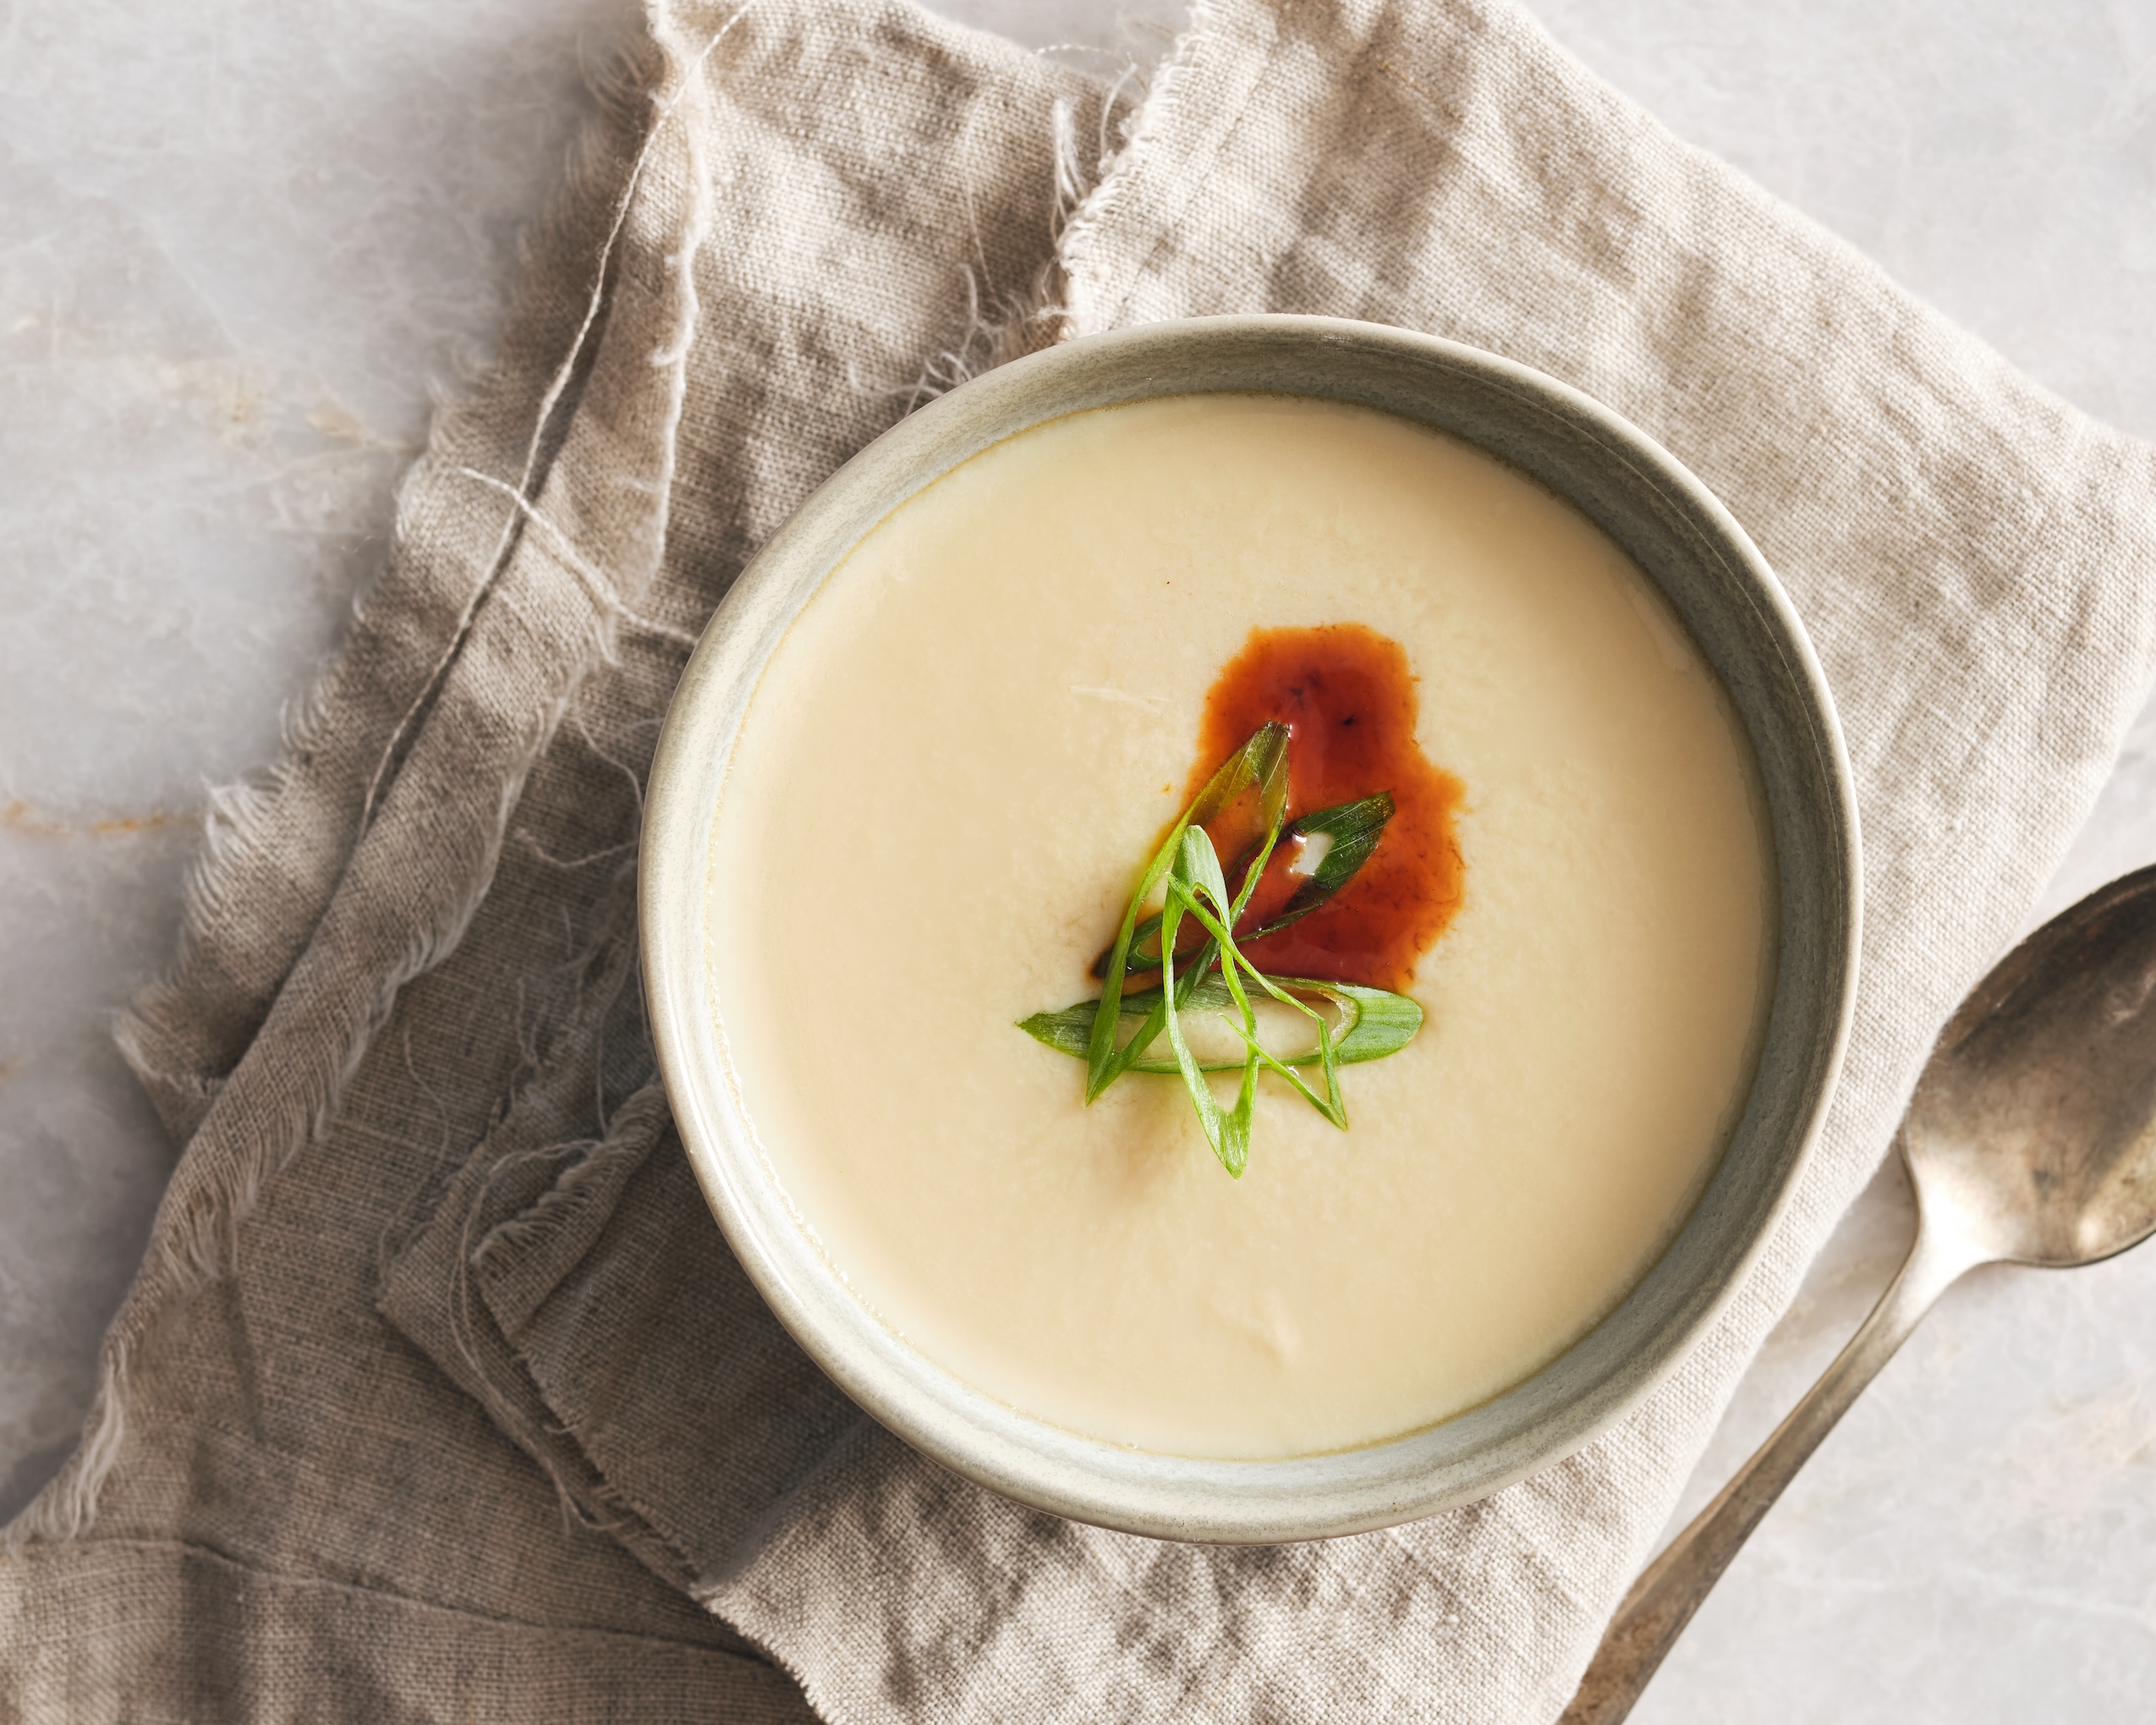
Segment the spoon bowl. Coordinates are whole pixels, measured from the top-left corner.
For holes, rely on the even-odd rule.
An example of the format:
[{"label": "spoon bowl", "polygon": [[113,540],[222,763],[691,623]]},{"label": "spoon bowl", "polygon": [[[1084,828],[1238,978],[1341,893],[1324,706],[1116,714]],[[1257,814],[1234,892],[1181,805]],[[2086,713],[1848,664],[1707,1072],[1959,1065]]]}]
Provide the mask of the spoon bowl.
[{"label": "spoon bowl", "polygon": [[1990,973],[1945,1027],[1914,1093],[1901,1138],[1928,1232],[1950,1232],[1989,1260],[2065,1268],[2097,1261],[2133,1246],[2156,1230],[2156,868],[2115,881],[2033,933]]}]

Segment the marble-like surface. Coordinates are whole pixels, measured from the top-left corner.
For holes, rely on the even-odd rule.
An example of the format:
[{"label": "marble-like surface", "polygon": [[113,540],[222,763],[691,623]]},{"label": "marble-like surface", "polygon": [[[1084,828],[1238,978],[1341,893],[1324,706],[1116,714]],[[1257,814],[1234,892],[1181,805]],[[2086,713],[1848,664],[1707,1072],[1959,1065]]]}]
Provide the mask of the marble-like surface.
[{"label": "marble-like surface", "polygon": [[514,273],[516,234],[558,178],[586,101],[578,60],[623,24],[615,0],[370,0],[364,6],[199,0],[159,13],[94,0],[0,5],[0,1513],[10,1513],[63,1457],[90,1393],[96,1337],[125,1288],[173,1153],[105,1034],[113,1008],[171,953],[185,872],[200,838],[206,791],[274,755],[279,723],[381,556],[395,478],[422,442],[432,392],[485,351]]},{"label": "marble-like surface", "polygon": [[[278,722],[381,558],[394,477],[423,438],[431,398],[486,354],[513,276],[515,237],[556,182],[587,102],[580,75],[627,25],[623,0],[184,0],[156,12],[96,0],[0,0],[0,1516],[19,1506],[63,1457],[89,1393],[96,1336],[129,1275],[173,1154],[105,1036],[110,1012],[169,952],[207,794],[275,750]],[[2156,1707],[2156,1387],[2142,1315],[2156,1295],[2155,1250],[2071,1276],[1988,1271],[1956,1290],[1823,1449],[1700,1616],[1636,1717],[1645,1722],[2138,1720]],[[1747,168],[2082,406],[2144,435],[2156,434],[2156,338],[2144,313],[2156,270],[2156,4],[2121,0],[1538,0],[1556,37],[1685,136]],[[1910,1228],[1906,1195],[1890,1173],[1857,1208],[1741,1391],[1687,1501],[1702,1502],[1830,1356],[1889,1275]],[[1182,10],[1176,0],[942,0],[946,13],[1101,67],[1155,58]],[[2156,854],[2156,712],[2148,716],[2053,891],[2049,909]]]}]

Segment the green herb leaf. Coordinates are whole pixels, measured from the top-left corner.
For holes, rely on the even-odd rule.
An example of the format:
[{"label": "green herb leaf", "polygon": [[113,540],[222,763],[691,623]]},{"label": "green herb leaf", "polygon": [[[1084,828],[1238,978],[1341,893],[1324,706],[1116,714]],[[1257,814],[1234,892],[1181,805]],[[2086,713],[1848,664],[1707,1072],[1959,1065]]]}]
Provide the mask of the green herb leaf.
[{"label": "green herb leaf", "polygon": [[1321,1014],[1281,989],[1237,953],[1237,959],[1270,995],[1308,1016],[1316,1024],[1319,1039],[1319,1050],[1326,1089],[1321,1099],[1297,1073],[1263,1048],[1248,1031],[1242,1032],[1254,1058],[1283,1078],[1333,1125],[1344,1131],[1347,1125],[1345,1104],[1337,1079],[1337,1055],[1330,1025]]},{"label": "green herb leaf", "polygon": [[1406,1047],[1418,1033],[1425,1019],[1422,1007],[1410,997],[1373,987],[1297,978],[1274,978],[1280,986],[1289,990],[1320,996],[1355,1014],[1336,1047],[1336,1059],[1341,1065],[1365,1063],[1387,1057]]},{"label": "green herb leaf", "polygon": [[[1166,1032],[1210,1145],[1230,1176],[1239,1178],[1246,1167],[1261,1052],[1256,1044],[1254,1014],[1237,979],[1234,947],[1222,921],[1208,917],[1199,904],[1200,895],[1210,898],[1225,918],[1231,915],[1229,896],[1211,841],[1200,825],[1188,827],[1167,879],[1162,929],[1162,997]],[[1237,1028],[1250,1052],[1242,1064],[1242,1080],[1232,1111],[1223,1113],[1183,1036],[1178,1018],[1173,945],[1182,915],[1188,909],[1204,922],[1223,953],[1222,979],[1242,1021]],[[1276,835],[1277,819],[1270,823]]]},{"label": "green herb leaf", "polygon": [[[1363,986],[1269,975],[1270,982],[1291,992],[1325,1001],[1340,1010],[1342,1020],[1334,1031],[1336,1063],[1343,1066],[1383,1058],[1412,1042],[1424,1020],[1422,1008],[1410,997]],[[1097,997],[1085,999],[1058,1012],[1035,1014],[1018,1025],[1049,1048],[1083,1061],[1100,1002]],[[1195,985],[1178,1004],[1181,1010],[1221,1013],[1232,1009],[1232,997],[1216,973]],[[1143,1019],[1155,1013],[1160,994],[1156,987],[1123,995],[1120,1010],[1126,1019]],[[1141,1050],[1125,1069],[1140,1074],[1171,1074],[1181,1069],[1172,1058],[1145,1056]],[[1285,1058],[1286,1065],[1300,1067],[1320,1062],[1320,1051],[1315,1047]],[[1200,1061],[1202,1071],[1239,1069],[1243,1062],[1236,1060]]]},{"label": "green herb leaf", "polygon": [[[1285,843],[1324,836],[1330,846],[1315,869],[1300,884],[1276,918],[1238,937],[1238,941],[1249,944],[1281,930],[1323,907],[1353,878],[1374,851],[1395,810],[1395,800],[1388,791],[1302,816],[1287,823],[1279,837]],[[1157,940],[1161,918],[1156,914],[1140,921],[1133,931],[1127,969],[1144,972],[1159,968]],[[1270,846],[1244,865],[1238,899],[1245,904],[1274,847]],[[1112,948],[1098,954],[1090,971],[1096,978],[1105,976]]]},{"label": "green herb leaf", "polygon": [[1395,810],[1395,799],[1388,791],[1301,816],[1290,823],[1284,836],[1290,841],[1324,837],[1330,846],[1311,874],[1298,886],[1279,915],[1261,927],[1238,937],[1244,942],[1254,942],[1292,924],[1322,907],[1352,879],[1374,852]]},{"label": "green herb leaf", "polygon": [[[1022,1020],[1019,1027],[1047,1046],[1086,1062],[1088,1104],[1127,1070],[1177,1074],[1182,1079],[1210,1147],[1232,1178],[1246,1169],[1259,1072],[1272,1070],[1337,1128],[1348,1125],[1338,1068],[1396,1052],[1419,1031],[1424,1014],[1415,1002],[1382,990],[1265,974],[1241,950],[1234,931],[1282,837],[1325,839],[1327,847],[1275,919],[1241,939],[1258,940],[1318,909],[1350,881],[1374,849],[1395,809],[1391,794],[1380,794],[1286,822],[1288,729],[1275,722],[1261,727],[1218,769],[1163,839],[1129,899],[1116,941],[1095,970],[1105,977],[1101,998]],[[1263,835],[1242,860],[1239,884],[1232,894],[1205,823],[1253,786],[1259,796]],[[1261,1044],[1256,1008],[1246,977],[1263,996],[1311,1021],[1318,1035],[1316,1049],[1284,1059]],[[1184,1033],[1183,1017],[1193,1011],[1219,1015],[1244,1047],[1240,1060],[1199,1060]],[[1223,1110],[1205,1074],[1238,1069],[1242,1077],[1233,1107]],[[1125,990],[1133,957],[1161,979],[1152,989]],[[1187,916],[1204,935],[1188,955],[1177,953],[1177,937]],[[1322,1096],[1297,1070],[1315,1063],[1324,1074]],[[1161,911],[1141,920],[1140,911],[1156,889],[1164,895]],[[1133,952],[1144,938],[1158,939],[1158,956],[1147,959]],[[1325,1012],[1304,996],[1334,1007],[1341,1015],[1338,1032]],[[1165,1033],[1172,1059],[1160,1059],[1150,1052]],[[1131,1036],[1117,1041],[1122,1019],[1139,1020]]]},{"label": "green herb leaf", "polygon": [[[1173,827],[1141,877],[1130,900],[1105,975],[1101,1010],[1096,1016],[1089,1042],[1086,1101],[1089,1104],[1126,1069],[1136,1053],[1116,1048],[1113,1036],[1120,1016],[1118,1007],[1134,929],[1145,903],[1172,866],[1188,829],[1201,826],[1254,783],[1260,787],[1260,797],[1276,806],[1285,806],[1288,728],[1274,721],[1261,727],[1222,764]],[[1202,977],[1204,964],[1195,966]]]},{"label": "green herb leaf", "polygon": [[[1259,1066],[1268,1066],[1281,1074],[1332,1124],[1346,1129],[1345,1106],[1337,1085],[1336,1061],[1330,1025],[1321,1014],[1277,987],[1242,954],[1224,923],[1208,915],[1193,893],[1186,893],[1173,873],[1169,882],[1171,915],[1180,899],[1223,950],[1222,978],[1237,1006],[1242,1022],[1229,1021],[1246,1047],[1244,1094],[1254,1096],[1254,1080]],[[1320,1099],[1295,1072],[1269,1053],[1256,1039],[1254,1014],[1237,979],[1237,971],[1247,971],[1270,996],[1313,1020],[1317,1028],[1328,1094]]]}]

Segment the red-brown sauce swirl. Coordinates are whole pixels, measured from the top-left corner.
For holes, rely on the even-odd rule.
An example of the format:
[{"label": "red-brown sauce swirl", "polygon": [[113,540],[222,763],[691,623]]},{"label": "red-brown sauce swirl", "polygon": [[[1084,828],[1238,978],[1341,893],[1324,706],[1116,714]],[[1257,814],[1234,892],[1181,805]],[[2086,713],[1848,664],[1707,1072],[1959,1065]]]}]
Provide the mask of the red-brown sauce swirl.
[{"label": "red-brown sauce swirl", "polygon": [[[1462,902],[1464,870],[1453,821],[1464,794],[1461,780],[1429,762],[1416,741],[1417,680],[1400,644],[1358,623],[1313,627],[1258,629],[1218,675],[1207,696],[1189,794],[1194,796],[1221,761],[1270,719],[1289,726],[1290,817],[1389,790],[1396,809],[1375,849],[1347,887],[1316,912],[1244,949],[1266,971],[1405,991],[1418,960],[1447,926]],[[1295,886],[1284,854],[1270,867],[1243,922],[1259,926],[1285,901]],[[1227,830],[1239,812],[1231,810],[1212,834],[1226,861],[1241,848],[1243,834]]]}]

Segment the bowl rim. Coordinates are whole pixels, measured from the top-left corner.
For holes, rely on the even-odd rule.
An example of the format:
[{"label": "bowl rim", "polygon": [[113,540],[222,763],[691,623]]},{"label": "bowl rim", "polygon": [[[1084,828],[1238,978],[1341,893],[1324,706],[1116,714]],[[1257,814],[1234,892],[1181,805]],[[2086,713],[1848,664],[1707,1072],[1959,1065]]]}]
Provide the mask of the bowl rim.
[{"label": "bowl rim", "polygon": [[[1788,596],[1741,526],[1705,486],[1638,427],[1577,389],[1513,360],[1438,338],[1347,319],[1254,315],[1160,322],[1076,339],[1008,363],[929,402],[863,448],[818,488],[740,572],[692,653],[668,710],[650,772],[639,854],[639,939],[647,1016],[666,1091],[694,1172],[730,1247],[773,1313],[820,1368],[877,1421],[943,1466],[1020,1503],[1079,1521],[1153,1537],[1220,1543],[1265,1543],[1354,1533],[1417,1519],[1482,1497],[1582,1448],[1654,1391],[1734,1297],[1773,1233],[1821,1129],[1850,1035],[1862,920],[1860,849],[1853,778],[1827,681]],[[705,892],[718,803],[739,727],[764,667],[793,618],[860,538],[908,497],[964,459],[1034,424],[1117,401],[1227,390],[1316,395],[1377,406],[1461,435],[1442,415],[1485,412],[1499,431],[1465,437],[1566,498],[1623,545],[1677,610],[1729,689],[1758,757],[1775,833],[1780,920],[1775,993],[1747,1105],[1702,1195],[1661,1257],[1611,1313],[1560,1357],[1503,1394],[1432,1426],[1358,1448],[1275,1460],[1223,1460],[1146,1453],[1048,1425],[978,1392],[909,1347],[852,1293],[799,1224],[764,1161],[730,1079],[709,996]],[[1700,594],[1678,594],[1640,546],[1697,560]],[[1553,483],[1546,466],[1583,461],[1593,480]],[[1604,516],[1628,510],[1627,539]],[[1764,739],[1753,719],[1772,712],[1775,729]]]}]

